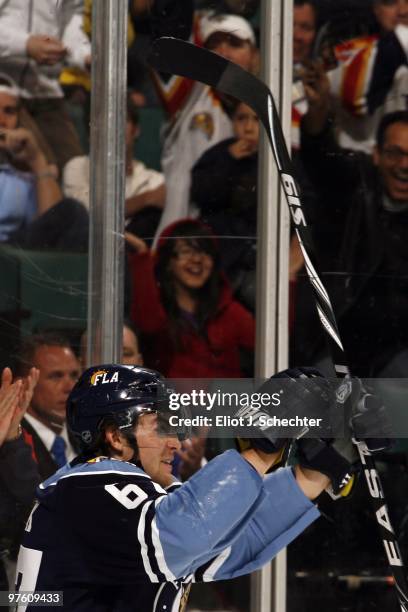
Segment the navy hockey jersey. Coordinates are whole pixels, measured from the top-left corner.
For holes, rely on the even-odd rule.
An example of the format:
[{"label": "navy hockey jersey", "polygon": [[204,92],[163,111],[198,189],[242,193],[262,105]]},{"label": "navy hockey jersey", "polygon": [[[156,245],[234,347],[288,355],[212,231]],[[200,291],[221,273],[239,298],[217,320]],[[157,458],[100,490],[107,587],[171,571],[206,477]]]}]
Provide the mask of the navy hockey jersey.
[{"label": "navy hockey jersey", "polygon": [[[279,470],[263,479],[236,451],[228,451],[210,462],[187,482],[171,491],[166,491],[135,465],[117,460],[101,458],[73,467],[67,465],[39,487],[36,504],[28,521],[18,560],[16,586],[21,591],[63,591],[64,607],[57,609],[73,612],[178,612],[184,609],[187,588],[192,582],[231,578],[258,569],[291,541],[319,515],[317,509],[301,492],[289,467]],[[18,611],[43,609],[20,605]]]}]

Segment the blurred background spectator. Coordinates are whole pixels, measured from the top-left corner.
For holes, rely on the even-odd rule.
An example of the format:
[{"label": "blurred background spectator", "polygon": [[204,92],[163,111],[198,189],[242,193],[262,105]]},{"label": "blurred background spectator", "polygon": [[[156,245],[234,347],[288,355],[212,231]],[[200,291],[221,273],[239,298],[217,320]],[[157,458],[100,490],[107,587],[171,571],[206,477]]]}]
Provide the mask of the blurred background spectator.
[{"label": "blurred background spectator", "polygon": [[[141,162],[134,158],[134,145],[140,134],[139,115],[130,93],[128,93],[127,100],[126,145],[126,194],[125,208],[126,224],[129,230],[146,239],[152,238],[155,233],[165,201],[165,188],[163,174],[148,168]],[[66,197],[73,198],[81,202],[89,209],[90,173],[90,161],[89,156],[80,156],[70,160],[65,167],[63,173],[63,191]]]},{"label": "blurred background spectator", "polygon": [[0,590],[5,591],[13,590],[14,582],[13,570],[25,523],[32,505],[36,486],[39,482],[39,476],[36,464],[32,456],[30,447],[24,442],[20,423],[30,403],[32,394],[40,373],[35,368],[31,369],[25,379],[13,383],[13,376],[10,368],[5,368],[1,376],[0,399]]},{"label": "blurred background spectator", "polygon": [[128,33],[128,41],[129,46],[128,57],[128,86],[132,93],[132,99],[135,104],[140,107],[145,106],[156,106],[160,104],[150,74],[150,69],[147,60],[150,48],[150,42],[152,34],[151,9],[155,0],[131,0],[129,4],[129,14],[130,26],[135,34],[131,41]]},{"label": "blurred background spectator", "polygon": [[257,186],[258,164],[259,120],[253,110],[245,104],[237,102],[232,114],[233,137],[222,141],[209,149],[201,156],[192,169],[191,199],[200,211],[200,218],[213,229],[219,241],[222,264],[231,283],[235,296],[254,313],[255,307],[256,226],[257,214]]},{"label": "blurred background spectator", "polygon": [[294,0],[293,29],[293,77],[292,100],[292,127],[291,140],[292,150],[297,150],[300,146],[300,124],[301,118],[307,111],[307,102],[302,85],[303,67],[309,63],[312,59],[316,59],[314,55],[314,45],[317,32],[319,19],[318,6],[313,0]]},{"label": "blurred background spectator", "polygon": [[184,220],[170,225],[160,237],[157,253],[154,257],[143,241],[128,234],[128,241],[136,250],[131,262],[133,285],[132,319],[146,338],[144,354],[146,366],[155,368],[171,378],[183,378],[238,377],[242,375],[240,360],[240,349],[254,350],[254,321],[252,315],[232,297],[228,283],[220,270],[218,246],[210,228],[194,220]]},{"label": "blurred background spectator", "polygon": [[66,426],[66,400],[81,371],[79,362],[67,340],[54,334],[45,333],[27,337],[23,342],[19,352],[18,375],[24,376],[31,367],[36,367],[40,371],[39,379],[26,414],[22,422],[24,439],[31,447],[37,462],[40,475],[43,481],[68,461],[72,460],[76,454],[73,443],[69,438]]},{"label": "blurred background spectator", "polygon": [[88,216],[83,206],[72,200],[64,199],[58,183],[55,167],[48,163],[33,133],[29,130],[19,126],[19,110],[20,102],[19,91],[13,82],[6,78],[0,77],[0,240],[27,248],[40,249],[45,248],[65,250],[86,250],[88,238]]},{"label": "blurred background spectator", "polygon": [[58,79],[64,63],[79,68],[89,67],[91,49],[89,40],[83,30],[83,3],[76,0],[64,0],[57,3],[53,0],[44,0],[27,4],[24,0],[11,0],[2,4],[0,8],[0,71],[5,72],[17,83],[20,89],[24,108],[28,113],[22,120],[22,126],[30,129],[30,120],[34,121],[50,146],[56,163],[60,170],[70,158],[81,153],[79,138],[67,113]]},{"label": "blurred background spectator", "polygon": [[[408,48],[408,0],[371,0],[365,19],[358,21],[360,29],[366,27],[366,32],[356,37],[349,36],[345,38],[343,32],[328,24],[326,38],[334,67],[328,72],[332,107],[335,116],[338,143],[345,148],[371,153],[375,144],[375,133],[382,115],[387,112],[405,109],[408,86],[407,52]],[[374,27],[370,27],[370,23],[375,23]]]},{"label": "blurred background spectator", "polygon": [[[128,83],[133,103],[139,107],[158,103],[155,97],[153,85],[150,79],[145,59],[148,38],[145,34],[146,23],[149,31],[148,9],[150,4],[149,0],[134,0],[129,2],[129,8],[127,34],[128,56]],[[81,143],[86,151],[89,147],[90,99],[91,85],[91,76],[88,67],[82,68],[65,66],[58,78],[67,100],[69,113],[78,131]],[[92,27],[92,0],[83,0],[83,30],[91,41]],[[135,33],[137,29],[137,37]]]},{"label": "blurred background spectator", "polygon": [[[123,327],[123,333],[122,338],[123,350],[121,363],[125,365],[133,365],[142,366],[144,365],[143,358],[140,348],[138,334],[133,324],[129,321],[125,320]],[[82,370],[86,369],[87,339],[87,332],[85,331],[82,335],[80,341],[80,359]]]},{"label": "blurred background spectator", "polygon": [[[215,144],[232,135],[231,122],[223,107],[223,101],[216,92],[207,86],[184,78],[168,75],[155,74],[155,79],[161,99],[169,116],[165,136],[161,161],[166,183],[166,204],[160,223],[157,235],[172,222],[192,214],[193,210],[190,205],[190,170],[203,152]],[[251,70],[256,63],[257,55],[255,34],[250,24],[244,18],[233,15],[210,15],[206,13],[193,13],[193,3],[189,1],[182,4],[170,1],[153,5],[154,26],[153,31],[154,36],[175,35],[186,39],[190,37],[195,42],[237,63],[247,70]]]},{"label": "blurred background spectator", "polygon": [[125,321],[123,328],[123,353],[121,363],[127,365],[133,365],[144,366],[143,356],[140,349],[139,337],[134,325],[129,321]]},{"label": "blurred background spectator", "polygon": [[[314,99],[303,122],[304,132],[302,151],[305,165],[319,194],[319,222],[317,238],[321,263],[326,271],[329,290],[339,322],[341,335],[353,372],[360,376],[403,376],[408,370],[408,330],[406,318],[408,287],[406,283],[408,220],[408,111],[398,111],[384,115],[377,131],[377,143],[371,158],[362,154],[346,154],[336,144],[331,124],[323,121],[324,109],[329,107],[324,73],[320,73],[314,83]],[[313,355],[315,359],[322,347],[308,324],[300,327],[307,337],[296,346],[302,347],[297,359],[310,361]]]}]

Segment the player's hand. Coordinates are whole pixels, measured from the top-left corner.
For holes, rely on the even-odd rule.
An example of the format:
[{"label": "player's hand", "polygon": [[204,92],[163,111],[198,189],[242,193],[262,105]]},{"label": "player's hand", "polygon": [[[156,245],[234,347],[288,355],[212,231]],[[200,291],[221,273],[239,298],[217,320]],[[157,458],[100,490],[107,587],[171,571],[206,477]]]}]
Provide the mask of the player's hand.
[{"label": "player's hand", "polygon": [[[252,395],[252,403],[248,406],[240,407],[233,416],[244,419],[246,425],[237,430],[237,437],[249,440],[252,447],[267,453],[275,453],[287,445],[289,439],[294,439],[306,434],[313,426],[309,419],[321,419],[316,430],[316,436],[332,437],[338,425],[336,418],[342,416],[336,410],[335,385],[314,368],[292,368],[276,374],[266,381],[256,392],[258,398],[264,397],[266,401],[255,403],[255,395]],[[288,426],[280,426],[270,422],[274,417],[288,420]],[[270,404],[266,402],[270,397]]]},{"label": "player's hand", "polygon": [[0,129],[0,149],[1,149],[9,153],[15,160],[26,163],[35,172],[35,166],[43,155],[33,134],[30,130],[23,128],[11,129]]},{"label": "player's hand", "polygon": [[330,483],[329,478],[323,474],[314,470],[311,470],[300,465],[296,465],[294,469],[295,473],[295,477],[298,485],[304,494],[311,500],[313,500],[326,490]]},{"label": "player's hand", "polygon": [[27,55],[33,59],[39,64],[52,66],[63,60],[67,52],[67,50],[61,42],[61,41],[54,37],[46,35],[31,35],[28,39],[26,47]]},{"label": "player's hand", "polygon": [[[379,397],[369,393],[364,389],[360,380],[356,378],[347,378],[341,383],[336,392],[336,401],[339,413],[345,414],[345,430],[343,436],[335,439],[302,439],[297,441],[299,461],[302,466],[321,472],[330,478],[332,491],[335,496],[347,494],[347,489],[354,473],[360,469],[360,458],[355,444],[353,444],[352,439],[368,449],[372,453],[388,450],[393,444],[393,434],[388,412]],[[346,414],[344,409],[350,406],[350,412]]]},{"label": "player's hand", "polygon": [[6,367],[3,371],[1,377],[0,400],[0,447],[8,436],[13,417],[18,404],[19,396],[22,384],[21,381],[13,382],[13,376],[10,368]]},{"label": "player's hand", "polygon": [[352,436],[357,442],[365,445],[371,453],[375,453],[388,450],[394,445],[394,436],[391,421],[387,410],[379,396],[368,392],[357,379],[353,379],[353,385],[360,383],[359,399],[353,405],[349,426],[350,426]]},{"label": "player's hand", "polygon": [[300,468],[314,471],[326,476],[330,482],[330,493],[334,497],[338,497],[344,492],[348,491],[347,487],[353,482],[354,474],[357,468],[343,454],[332,445],[330,440],[318,438],[303,438],[296,441],[297,453]]},{"label": "player's hand", "polygon": [[245,450],[240,453],[243,458],[251,464],[254,468],[261,476],[265,475],[268,471],[278,463],[280,458],[281,452],[270,453],[272,452],[264,452],[259,449],[255,448],[250,448]]},{"label": "player's hand", "polygon": [[371,453],[375,453],[390,449],[394,442],[394,438],[391,421],[387,410],[379,396],[368,392],[359,379],[347,377],[341,383],[336,392],[336,398],[338,409],[345,416],[344,423],[344,434],[342,438],[333,441],[333,446],[352,463],[358,462],[360,458],[356,445],[352,441],[354,440],[363,447],[367,447]]},{"label": "player's hand", "polygon": [[256,141],[244,139],[239,139],[232,143],[229,147],[229,152],[231,156],[235,159],[242,159],[250,156],[257,152],[258,148],[258,142]]}]

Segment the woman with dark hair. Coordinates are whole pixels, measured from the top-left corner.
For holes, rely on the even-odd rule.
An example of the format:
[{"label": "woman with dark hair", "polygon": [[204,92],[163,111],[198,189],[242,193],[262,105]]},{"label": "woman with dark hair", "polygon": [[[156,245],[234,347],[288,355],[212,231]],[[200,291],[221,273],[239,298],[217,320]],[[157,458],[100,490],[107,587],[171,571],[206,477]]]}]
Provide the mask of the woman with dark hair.
[{"label": "woman with dark hair", "polygon": [[143,241],[132,235],[127,235],[128,241],[137,252],[131,256],[131,273],[133,281],[133,291],[131,311],[133,321],[145,336],[146,344],[144,351],[146,364],[159,370],[169,377],[194,377],[198,378],[223,377],[238,377],[242,375],[240,364],[240,348],[254,350],[254,318],[244,307],[233,299],[228,283],[220,269],[218,246],[210,227],[191,219],[185,219],[168,226],[159,237],[157,252],[153,255]]}]

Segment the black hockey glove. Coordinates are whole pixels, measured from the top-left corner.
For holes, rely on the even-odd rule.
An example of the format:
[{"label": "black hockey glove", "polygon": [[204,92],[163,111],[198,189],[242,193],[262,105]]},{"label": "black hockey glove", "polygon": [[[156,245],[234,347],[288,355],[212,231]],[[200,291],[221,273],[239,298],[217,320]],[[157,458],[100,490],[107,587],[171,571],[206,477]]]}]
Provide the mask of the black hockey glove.
[{"label": "black hockey glove", "polygon": [[[361,445],[372,453],[383,451],[392,447],[393,437],[391,423],[386,409],[378,396],[369,393],[363,388],[360,379],[345,379],[337,389],[336,396],[339,412],[344,413],[345,406],[349,407],[346,415],[344,436],[333,439],[302,439],[297,441],[299,463],[304,467],[318,471],[328,476],[331,482],[331,488],[327,491],[335,498],[341,496],[345,497],[350,493],[355,479],[354,475],[360,468],[359,456],[356,445]],[[349,404],[345,403],[350,398]],[[354,445],[352,439],[356,441]]]},{"label": "black hockey glove", "polygon": [[394,445],[394,436],[391,421],[388,412],[379,396],[368,392],[361,386],[360,397],[353,407],[350,422],[350,427],[354,438],[359,445],[361,443],[366,445],[368,450],[373,453],[389,450]]},{"label": "black hockey glove", "polygon": [[360,445],[363,449],[367,448],[371,454],[390,449],[393,445],[394,439],[390,418],[387,410],[379,396],[369,392],[358,378],[345,378],[337,390],[336,395],[339,410],[345,414],[344,420],[345,424],[344,436],[337,439],[333,442],[333,446],[345,457],[351,462],[359,461],[359,455],[355,444]]},{"label": "black hockey glove", "polygon": [[[292,368],[276,374],[265,382],[252,397],[252,402],[247,406],[239,408],[233,416],[241,419],[242,426],[237,429],[237,437],[249,441],[251,447],[256,448],[267,453],[275,453],[287,446],[288,441],[304,435],[315,429],[316,436],[333,437],[333,417],[339,414],[336,410],[335,386],[317,370],[313,368]],[[262,394],[267,398],[275,399],[270,405],[258,401]]]},{"label": "black hockey glove", "polygon": [[340,452],[333,446],[329,440],[318,438],[303,438],[296,441],[298,462],[301,466],[324,474],[330,479],[331,485],[327,492],[334,498],[341,496],[346,497],[351,491],[355,479],[354,475],[357,470],[355,466]]}]

